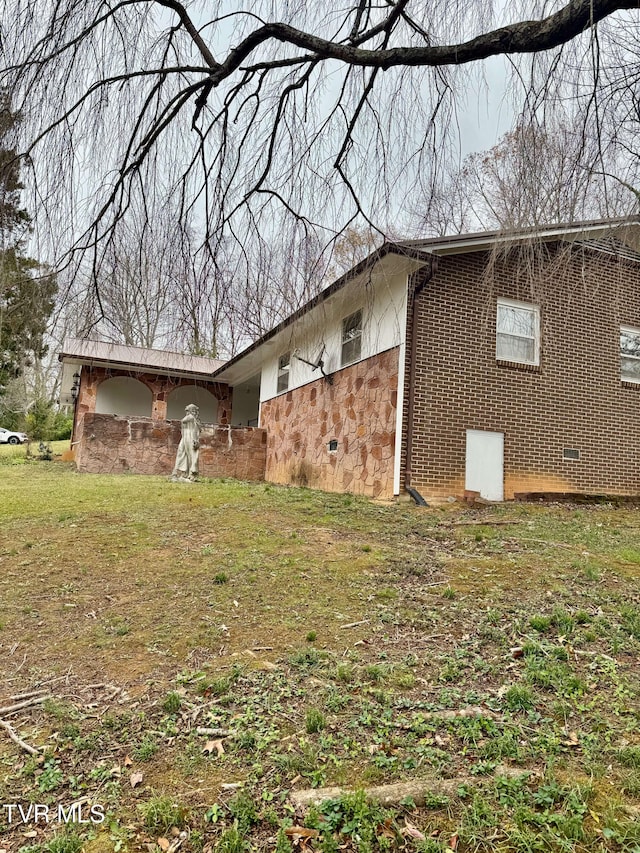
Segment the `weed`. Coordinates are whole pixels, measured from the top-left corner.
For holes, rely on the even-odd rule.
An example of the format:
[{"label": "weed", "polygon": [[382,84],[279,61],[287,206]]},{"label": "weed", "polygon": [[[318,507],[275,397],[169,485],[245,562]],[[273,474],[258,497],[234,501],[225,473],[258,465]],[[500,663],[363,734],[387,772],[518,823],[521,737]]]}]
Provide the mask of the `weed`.
[{"label": "weed", "polygon": [[304,669],[308,669],[317,666],[324,656],[317,648],[310,647],[297,650],[289,656],[289,662],[292,666]]},{"label": "weed", "polygon": [[339,681],[345,683],[351,683],[354,679],[354,671],[353,667],[349,664],[345,663],[341,663],[336,666],[335,674],[335,678]]},{"label": "weed", "polygon": [[438,674],[438,680],[446,682],[453,682],[458,681],[462,674],[463,668],[459,661],[450,658],[440,670]]},{"label": "weed", "polygon": [[523,685],[513,685],[504,693],[504,702],[506,707],[511,711],[525,711],[534,707],[535,703],[535,699],[531,690],[527,687]]},{"label": "weed", "polygon": [[310,643],[315,642],[317,638],[317,632],[312,630],[307,633],[306,637],[306,641]]},{"label": "weed", "polygon": [[48,759],[44,764],[42,772],[39,776],[37,782],[39,790],[44,793],[52,791],[60,787],[64,777],[59,765],[54,759]]},{"label": "weed", "polygon": [[216,846],[217,853],[242,853],[250,849],[250,845],[238,828],[236,823],[234,826],[224,831],[218,840]]},{"label": "weed", "polygon": [[258,810],[255,802],[248,792],[242,790],[235,795],[228,803],[228,808],[230,813],[234,819],[234,824],[244,835],[258,820]]},{"label": "weed", "polygon": [[394,686],[402,690],[410,690],[414,688],[416,683],[416,677],[412,672],[406,671],[394,671],[391,679]]},{"label": "weed", "polygon": [[182,702],[180,695],[174,691],[173,691],[168,694],[163,702],[162,707],[165,713],[170,714],[177,714],[180,710]]},{"label": "weed", "polygon": [[46,844],[45,849],[48,853],[80,853],[83,847],[84,843],[82,839],[72,832],[57,835]]},{"label": "weed", "polygon": [[420,841],[415,849],[417,853],[442,853],[443,849],[441,842],[433,838],[426,838]]},{"label": "weed", "polygon": [[177,804],[173,802],[170,798],[162,796],[154,796],[145,803],[141,803],[138,807],[142,815],[146,827],[152,831],[164,833],[170,831],[173,827],[182,828],[185,824],[185,820],[186,816],[184,810]]},{"label": "weed", "polygon": [[442,595],[446,600],[454,600],[456,597],[456,591],[450,586],[448,586],[443,590]]},{"label": "weed", "polygon": [[142,761],[146,761],[152,758],[156,753],[158,749],[158,745],[154,738],[149,735],[145,735],[144,737],[133,751],[133,755],[136,760]]},{"label": "weed", "polygon": [[350,696],[345,692],[333,689],[329,689],[327,693],[325,701],[325,706],[327,710],[333,713],[336,713],[342,710],[350,704]]},{"label": "weed", "polygon": [[44,711],[48,714],[54,717],[57,721],[61,722],[76,719],[78,715],[75,709],[71,704],[55,699],[47,699],[42,706]]},{"label": "weed", "polygon": [[619,750],[618,751],[616,757],[620,763],[627,767],[640,768],[640,746],[626,746]]},{"label": "weed", "polygon": [[319,710],[315,708],[309,708],[306,713],[305,722],[305,727],[308,734],[318,733],[326,727],[326,719],[323,713]]},{"label": "weed", "polygon": [[530,618],[529,623],[530,627],[537,631],[541,633],[548,631],[551,626],[552,622],[551,616],[535,615]]},{"label": "weed", "polygon": [[424,793],[424,807],[431,810],[440,810],[448,807],[450,803],[450,798],[445,795],[430,791]]},{"label": "weed", "polygon": [[380,682],[385,678],[386,672],[384,665],[374,664],[369,664],[364,667],[363,673],[367,680],[374,683]]},{"label": "weed", "polygon": [[628,563],[631,563],[635,565],[640,565],[640,550],[633,548],[624,548],[617,551],[617,556],[622,560]]},{"label": "weed", "polygon": [[383,588],[375,592],[375,597],[378,601],[387,602],[395,600],[398,596],[398,592],[394,589],[390,588]]},{"label": "weed", "polygon": [[207,696],[221,697],[228,693],[232,686],[233,682],[231,678],[227,676],[223,676],[213,679],[207,679],[200,683],[199,691],[202,695]]},{"label": "weed", "polygon": [[640,610],[627,605],[625,605],[620,612],[622,625],[625,631],[631,636],[637,640],[640,640]]},{"label": "weed", "polygon": [[223,585],[227,583],[229,579],[227,574],[224,572],[218,572],[213,578],[213,582],[218,585]]},{"label": "weed", "polygon": [[289,839],[284,830],[285,829],[280,828],[277,837],[276,842],[275,853],[293,853],[293,848]]}]

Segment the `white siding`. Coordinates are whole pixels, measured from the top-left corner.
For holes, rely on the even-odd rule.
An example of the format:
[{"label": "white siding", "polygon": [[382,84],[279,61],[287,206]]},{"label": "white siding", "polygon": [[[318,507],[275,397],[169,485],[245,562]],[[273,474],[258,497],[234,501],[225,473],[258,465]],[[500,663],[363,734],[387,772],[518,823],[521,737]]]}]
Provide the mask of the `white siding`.
[{"label": "white siding", "polygon": [[324,361],[324,372],[331,373],[341,368],[342,320],[359,309],[363,310],[362,360],[404,343],[406,326],[407,273],[392,274],[378,273],[351,283],[291,325],[280,346],[273,349],[263,363],[261,379],[260,401],[268,400],[277,395],[278,358],[285,352],[292,352],[289,386],[289,390],[320,378],[322,374],[296,357],[296,353],[308,361],[315,362],[321,356]]}]

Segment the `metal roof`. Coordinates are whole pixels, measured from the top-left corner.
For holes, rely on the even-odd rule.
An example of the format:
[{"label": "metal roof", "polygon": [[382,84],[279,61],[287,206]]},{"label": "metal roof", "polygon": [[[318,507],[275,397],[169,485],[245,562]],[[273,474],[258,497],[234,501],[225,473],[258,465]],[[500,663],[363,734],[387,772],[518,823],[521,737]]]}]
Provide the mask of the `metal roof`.
[{"label": "metal roof", "polygon": [[85,339],[69,338],[64,341],[59,357],[59,361],[108,366],[112,366],[174,374],[211,376],[214,372],[224,365],[224,361],[200,356],[186,355],[182,353],[117,344]]}]

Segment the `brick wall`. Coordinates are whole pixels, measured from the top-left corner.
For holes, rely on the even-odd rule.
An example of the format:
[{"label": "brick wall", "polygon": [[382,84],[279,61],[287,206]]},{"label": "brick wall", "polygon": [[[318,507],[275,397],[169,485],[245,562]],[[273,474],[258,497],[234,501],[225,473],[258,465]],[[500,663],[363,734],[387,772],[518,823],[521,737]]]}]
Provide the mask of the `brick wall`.
[{"label": "brick wall", "polygon": [[[466,429],[504,432],[505,497],[528,491],[640,494],[640,386],[621,383],[619,361],[619,325],[640,326],[640,266],[606,254],[552,244],[535,250],[512,250],[509,255],[492,258],[486,252],[440,258],[437,274],[418,297],[417,323],[418,347],[412,463],[413,485],[426,495],[458,495],[464,490]],[[496,298],[511,298],[541,306],[541,367],[529,368],[495,361]],[[563,448],[580,449],[580,461],[563,461]]]},{"label": "brick wall", "polygon": [[[116,473],[129,472],[139,474],[170,475],[174,467],[177,449],[181,435],[180,421],[156,421],[145,418],[130,418],[92,413],[84,414],[84,426],[81,439],[76,448],[76,461],[78,470],[90,473]],[[258,428],[237,428],[217,426],[206,426],[200,435],[200,474],[206,477],[233,477],[244,480],[264,481],[266,445],[266,432]]]},{"label": "brick wall", "polygon": [[[333,386],[321,379],[263,402],[261,408],[261,426],[268,431],[266,479],[273,482],[304,485],[329,491],[350,492],[375,497],[391,496],[393,492],[393,477],[398,366],[398,348],[394,348],[333,373]],[[329,441],[337,440],[337,450],[329,451]]]}]

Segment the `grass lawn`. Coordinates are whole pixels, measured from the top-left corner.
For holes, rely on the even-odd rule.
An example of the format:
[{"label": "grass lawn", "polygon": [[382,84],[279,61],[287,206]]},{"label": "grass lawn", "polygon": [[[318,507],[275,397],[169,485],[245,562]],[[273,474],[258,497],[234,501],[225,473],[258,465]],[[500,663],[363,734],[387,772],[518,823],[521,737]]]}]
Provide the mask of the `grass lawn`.
[{"label": "grass lawn", "polygon": [[[0,448],[0,719],[11,727],[0,726],[0,853],[99,853],[142,850],[146,853],[367,851],[640,851],[640,510],[601,506],[418,507],[376,504],[349,496],[218,480],[183,486],[153,477],[79,475],[65,464],[24,460],[23,448]],[[300,790],[339,787],[320,805],[300,806]],[[402,783],[382,804],[352,791]],[[74,823],[57,820],[74,802],[80,802]],[[35,804],[49,808],[47,821],[27,811]]]}]

